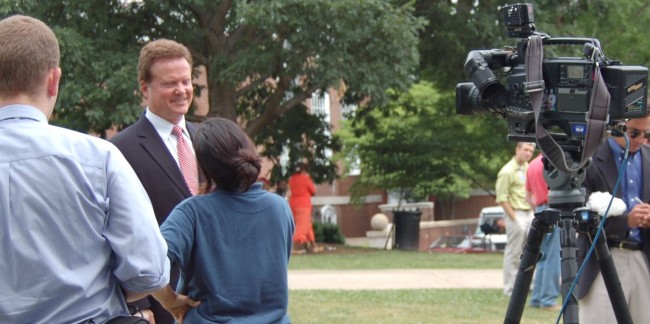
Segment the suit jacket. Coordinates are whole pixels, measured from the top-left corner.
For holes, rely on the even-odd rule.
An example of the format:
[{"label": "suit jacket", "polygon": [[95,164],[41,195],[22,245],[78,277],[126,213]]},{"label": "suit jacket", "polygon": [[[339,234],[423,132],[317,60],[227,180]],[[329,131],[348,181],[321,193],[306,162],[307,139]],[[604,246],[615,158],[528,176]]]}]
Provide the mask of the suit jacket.
[{"label": "suit jacket", "polygon": [[[174,207],[183,200],[192,196],[183,178],[180,168],[153,126],[143,114],[138,121],[113,137],[109,140],[118,147],[135,171],[148,194],[153,206],[159,225],[161,225]],[[187,130],[193,138],[197,126],[187,122]]]},{"label": "suit jacket", "polygon": [[[136,173],[149,196],[159,225],[163,223],[174,207],[186,198],[191,196],[178,165],[152,124],[143,114],[136,123],[128,127],[110,139],[124,155]],[[152,308],[157,324],[174,324],[174,319],[153,297],[149,297],[131,304],[141,309]],[[170,286],[175,287],[179,274],[178,267],[173,267],[171,274]],[[191,138],[195,135],[196,125],[187,122],[186,126]]]},{"label": "suit jacket", "polygon": [[[618,170],[609,144],[605,141],[598,149],[593,157],[592,164],[586,171],[586,177],[584,183],[587,199],[592,192],[600,191],[612,193],[618,177]],[[627,239],[628,233],[628,216],[625,212],[623,215],[610,217],[606,219],[604,230],[607,240],[620,241]],[[577,288],[577,296],[579,300],[586,295],[600,270],[595,253],[590,258],[588,263],[584,271],[579,280],[579,284]],[[650,202],[650,147],[646,145],[642,145],[640,150],[642,155],[643,193],[640,199],[645,202]],[[577,261],[579,267],[583,262],[586,254],[590,247],[591,243],[585,234],[579,234],[576,244],[578,250]],[[644,228],[641,233],[645,243],[643,247],[643,252],[650,261],[650,230]],[[622,190],[619,189],[616,196],[622,198]]]}]

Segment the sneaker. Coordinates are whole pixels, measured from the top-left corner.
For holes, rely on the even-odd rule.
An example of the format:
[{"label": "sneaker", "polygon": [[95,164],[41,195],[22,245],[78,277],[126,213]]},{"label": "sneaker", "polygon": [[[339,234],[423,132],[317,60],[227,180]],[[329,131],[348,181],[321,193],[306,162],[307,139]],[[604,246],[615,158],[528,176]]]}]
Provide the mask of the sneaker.
[{"label": "sneaker", "polygon": [[315,246],[309,251],[307,252],[314,253],[319,253],[325,250],[324,249],[322,246]]},{"label": "sneaker", "polygon": [[305,249],[295,250],[295,249],[291,251],[291,254],[294,255],[301,255],[306,253],[307,251]]}]

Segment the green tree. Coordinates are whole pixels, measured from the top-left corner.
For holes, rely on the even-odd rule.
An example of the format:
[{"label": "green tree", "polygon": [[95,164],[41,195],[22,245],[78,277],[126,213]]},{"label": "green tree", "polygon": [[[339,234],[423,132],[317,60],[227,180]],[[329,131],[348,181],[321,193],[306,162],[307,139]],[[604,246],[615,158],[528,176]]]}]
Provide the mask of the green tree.
[{"label": "green tree", "polygon": [[274,183],[281,179],[287,179],[292,169],[293,163],[289,165],[282,165],[280,158],[286,151],[289,161],[299,161],[305,158],[309,163],[309,171],[315,183],[323,183],[331,180],[331,170],[336,168],[331,159],[331,152],[339,150],[340,146],[338,139],[329,135],[331,130],[330,125],[326,123],[321,115],[310,113],[305,105],[295,105],[280,118],[275,119],[270,125],[261,131],[257,137],[266,140],[258,144],[264,146],[261,155],[273,162],[277,167],[272,169],[271,180]]},{"label": "green tree", "polygon": [[499,23],[502,19],[497,8],[506,1],[491,0],[473,1],[460,1],[418,0],[416,4],[416,15],[431,21],[420,34],[420,77],[425,80],[431,81],[439,88],[446,91],[452,90],[459,81],[467,79],[463,67],[468,52],[475,49],[483,49],[500,48],[504,45],[511,45],[513,42],[505,40],[505,28]]},{"label": "green tree", "polygon": [[361,170],[359,177],[351,188],[353,198],[357,200],[375,189],[395,190],[403,193],[408,189],[415,198],[423,198],[429,195],[434,195],[440,198],[467,197],[472,188],[484,186],[495,173],[494,169],[501,166],[491,162],[502,156],[506,157],[503,143],[479,140],[489,134],[502,133],[505,140],[505,125],[502,120],[486,117],[479,118],[487,127],[477,122],[477,120],[455,115],[453,111],[453,98],[443,94],[430,83],[425,81],[415,84],[408,93],[392,93],[392,99],[385,110],[372,112],[362,122],[345,124],[341,131],[337,132],[343,145],[342,156],[348,169],[353,165]]},{"label": "green tree", "polygon": [[[469,50],[483,48],[487,49],[500,47],[505,41],[505,31],[496,23],[500,18],[497,8],[499,1],[457,2],[429,0],[416,2],[416,15],[426,19],[430,22],[420,34],[420,62],[419,79],[423,81],[408,94],[394,96],[395,101],[385,107],[387,112],[396,107],[404,114],[404,107],[419,107],[406,109],[413,115],[406,116],[373,113],[360,124],[347,125],[350,136],[342,135],[345,152],[355,158],[360,155],[362,173],[359,181],[353,188],[357,197],[374,186],[391,189],[410,188],[413,195],[421,197],[431,194],[436,196],[438,205],[444,208],[453,207],[453,200],[466,197],[472,188],[491,190],[498,170],[511,155],[511,145],[506,140],[507,130],[504,120],[491,116],[456,116],[453,90],[458,83],[468,79],[462,68]],[[372,152],[381,146],[397,145],[403,160],[395,167],[396,173],[369,174],[365,169],[374,164],[384,165],[393,158]],[[390,143],[379,139],[386,135],[380,127],[388,127],[405,138]],[[387,122],[381,118],[390,118],[395,125],[385,125],[374,128],[374,124]],[[421,146],[423,151],[410,147],[400,147],[404,143],[410,143],[414,146]],[[402,123],[413,119],[427,120],[421,123]],[[406,171],[401,173],[397,168],[406,166]],[[355,156],[360,147],[366,147],[368,152],[362,150]],[[413,135],[419,142],[410,142]],[[453,216],[453,209],[444,212]],[[395,181],[397,175],[402,177]]]},{"label": "green tree", "polygon": [[49,1],[21,0],[17,1],[1,0],[0,5],[0,17],[19,13],[36,17],[51,25],[60,42],[62,77],[58,99],[52,119],[53,123],[83,132],[93,132],[105,137],[105,131],[113,125],[123,126],[134,122],[140,113],[140,99],[137,94],[138,87],[136,73],[136,67],[139,48],[136,37],[137,26],[132,26],[121,1]]},{"label": "green tree", "polygon": [[[137,52],[145,41],[164,37],[181,42],[190,48],[196,64],[206,66],[209,97],[209,116],[218,116],[236,120],[257,143],[282,142],[287,136],[268,128],[317,91],[332,88],[345,91],[345,104],[355,104],[372,97],[372,105],[360,106],[359,111],[371,110],[385,99],[385,89],[408,89],[418,61],[418,31],[425,23],[414,16],[412,5],[396,5],[397,1],[369,0],[345,0],[333,1],[311,0],[234,1],[228,0],[148,0],[127,2],[122,0],[11,1],[3,0],[0,4],[1,14],[24,13],[37,17],[54,27],[61,40],[64,76],[60,99],[56,108],[55,122],[75,129],[102,133],[110,124],[121,128],[133,122],[140,112],[135,68]],[[312,129],[301,128],[317,152],[335,148],[330,140],[315,142],[320,125]],[[329,163],[318,169],[327,172],[319,179],[332,180],[336,164]],[[290,156],[306,156],[311,147],[289,143],[288,147],[309,149]],[[288,136],[293,140],[301,136]]]}]

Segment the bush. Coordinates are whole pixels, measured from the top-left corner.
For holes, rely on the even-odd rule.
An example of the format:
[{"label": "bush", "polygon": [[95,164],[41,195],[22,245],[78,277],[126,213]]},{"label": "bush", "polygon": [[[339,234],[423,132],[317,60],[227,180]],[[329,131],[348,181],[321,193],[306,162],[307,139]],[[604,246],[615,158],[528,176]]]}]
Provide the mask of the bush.
[{"label": "bush", "polygon": [[339,226],[336,224],[319,222],[318,220],[313,223],[313,228],[315,236],[316,241],[322,243],[343,244],[345,243],[345,239],[340,230]]}]

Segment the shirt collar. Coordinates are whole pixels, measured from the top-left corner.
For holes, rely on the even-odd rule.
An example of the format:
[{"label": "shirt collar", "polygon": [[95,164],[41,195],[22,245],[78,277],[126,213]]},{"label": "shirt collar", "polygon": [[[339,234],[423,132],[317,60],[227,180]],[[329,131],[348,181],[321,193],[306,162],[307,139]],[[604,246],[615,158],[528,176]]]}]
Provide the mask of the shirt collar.
[{"label": "shirt collar", "polygon": [[[169,137],[172,133],[173,124],[152,112],[147,108],[145,113],[145,117],[150,121],[160,136],[161,138],[165,139]],[[186,128],[186,123],[183,115],[180,122],[176,124],[182,128],[185,136],[189,137],[189,133]]]},{"label": "shirt collar", "polygon": [[[613,138],[611,137],[607,139],[610,148],[615,157],[618,159],[619,157],[622,158],[625,152],[625,148],[620,146],[617,141]],[[633,152],[629,152],[629,157],[633,156],[638,152],[640,156],[641,149],[637,150],[639,151]]]},{"label": "shirt collar", "polygon": [[620,146],[614,139],[610,137],[607,141],[610,148],[615,155],[616,156],[622,155],[624,153],[625,149]]},{"label": "shirt collar", "polygon": [[525,162],[521,164],[517,161],[516,156],[514,156],[511,158],[512,164],[513,162],[517,169],[522,169],[526,167],[528,163],[529,162]]},{"label": "shirt collar", "polygon": [[32,106],[16,104],[5,106],[0,108],[0,121],[8,119],[31,119],[40,122],[48,123],[47,118],[43,112]]}]

